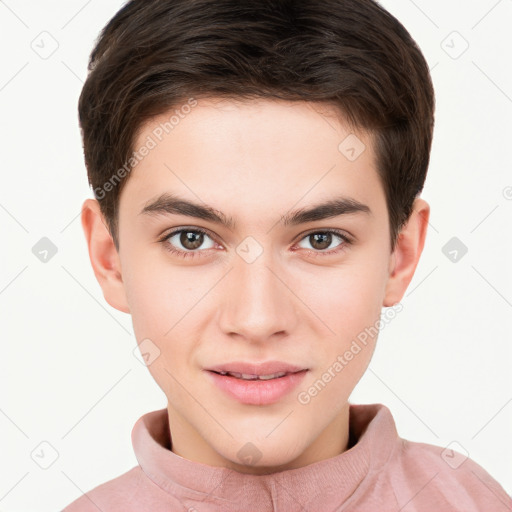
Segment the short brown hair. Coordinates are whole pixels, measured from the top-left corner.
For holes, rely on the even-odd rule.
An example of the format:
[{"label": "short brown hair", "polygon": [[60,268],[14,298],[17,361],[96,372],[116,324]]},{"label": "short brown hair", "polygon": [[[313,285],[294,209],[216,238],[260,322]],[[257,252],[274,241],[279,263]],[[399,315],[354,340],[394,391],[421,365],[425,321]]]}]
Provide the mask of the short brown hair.
[{"label": "short brown hair", "polygon": [[135,161],[131,159],[137,134],[144,122],[194,98],[221,97],[236,99],[266,98],[323,102],[334,106],[352,126],[372,133],[378,171],[386,196],[393,251],[400,230],[411,215],[413,200],[423,189],[429,162],[434,122],[434,92],[428,66],[418,46],[400,22],[373,0],[131,0],[124,5],[102,30],[89,59],[89,73],[79,99],[79,117],[88,177],[118,251],[118,211],[119,195]]}]

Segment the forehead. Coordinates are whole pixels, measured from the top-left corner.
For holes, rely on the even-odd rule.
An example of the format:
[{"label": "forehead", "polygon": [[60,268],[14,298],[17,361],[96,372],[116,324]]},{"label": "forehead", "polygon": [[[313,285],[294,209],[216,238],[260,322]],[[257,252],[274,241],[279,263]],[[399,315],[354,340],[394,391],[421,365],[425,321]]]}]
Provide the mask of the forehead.
[{"label": "forehead", "polygon": [[334,108],[318,103],[261,99],[246,101],[203,99],[196,102],[195,106],[186,109],[179,106],[146,122],[139,131],[133,148],[135,152],[146,146],[151,148],[133,168],[123,192],[125,200],[140,211],[149,199],[165,192],[173,193],[213,205],[220,210],[237,210],[241,212],[260,207],[278,207],[280,213],[288,206],[300,206],[328,199],[330,195],[351,197],[362,203],[384,203],[383,190],[376,170],[372,140],[369,134],[351,129]]}]

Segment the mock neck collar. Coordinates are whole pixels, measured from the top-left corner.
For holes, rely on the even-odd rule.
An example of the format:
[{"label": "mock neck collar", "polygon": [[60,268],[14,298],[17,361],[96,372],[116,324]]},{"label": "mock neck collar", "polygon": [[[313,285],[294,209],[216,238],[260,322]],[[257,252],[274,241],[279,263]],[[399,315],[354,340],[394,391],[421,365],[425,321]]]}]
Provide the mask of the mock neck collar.
[{"label": "mock neck collar", "polygon": [[216,467],[186,459],[174,453],[169,448],[171,444],[167,408],[147,413],[138,419],[132,430],[132,442],[135,455],[145,475],[163,490],[185,503],[188,499],[213,503],[219,506],[236,503],[240,510],[250,509],[258,502],[258,510],[324,510],[327,505],[331,510],[334,497],[336,503],[342,504],[352,495],[368,473],[378,471],[390,457],[399,439],[394,421],[389,409],[382,404],[349,404],[349,417],[350,448],[339,455],[299,468],[262,475],[245,474],[228,468]]}]

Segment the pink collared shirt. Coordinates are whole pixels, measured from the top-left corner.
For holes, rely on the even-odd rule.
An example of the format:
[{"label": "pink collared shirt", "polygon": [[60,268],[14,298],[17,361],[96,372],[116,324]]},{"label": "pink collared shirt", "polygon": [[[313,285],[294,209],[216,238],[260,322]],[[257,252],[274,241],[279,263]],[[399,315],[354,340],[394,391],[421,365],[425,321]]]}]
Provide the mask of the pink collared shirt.
[{"label": "pink collared shirt", "polygon": [[185,459],[172,452],[167,410],[163,409],[147,413],[137,420],[132,431],[132,444],[139,465],[116,478],[98,486],[68,505],[63,512],[224,512],[295,512],[324,512],[345,511],[376,512],[430,512],[465,511],[512,512],[512,499],[499,484],[477,463],[457,452],[433,445],[409,441],[399,437],[390,410],[382,404],[350,405],[350,435],[354,442],[350,448],[339,455],[301,468],[264,475],[249,475],[225,468],[210,466]]}]

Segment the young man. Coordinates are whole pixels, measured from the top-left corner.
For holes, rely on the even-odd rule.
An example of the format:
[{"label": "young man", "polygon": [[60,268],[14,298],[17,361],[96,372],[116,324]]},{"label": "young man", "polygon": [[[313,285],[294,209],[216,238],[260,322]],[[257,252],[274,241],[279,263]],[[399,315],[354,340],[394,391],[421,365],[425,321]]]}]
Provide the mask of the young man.
[{"label": "young man", "polygon": [[89,75],[80,98],[79,109],[89,180],[97,198],[84,201],[82,219],[92,265],[108,304],[131,315],[137,340],[149,371],[167,397],[167,408],[144,415],[133,427],[132,440],[139,466],[77,498],[65,511],[337,511],[506,510],[512,503],[502,487],[474,462],[453,451],[450,455],[458,464],[447,464],[442,448],[399,438],[390,410],[381,404],[351,405],[348,398],[367,368],[374,350],[382,308],[397,308],[413,276],[424,245],[430,205],[419,196],[427,173],[434,121],[434,95],[428,67],[418,47],[401,24],[372,0],[261,1],[219,0],[131,0],[105,27],[91,55]]}]

